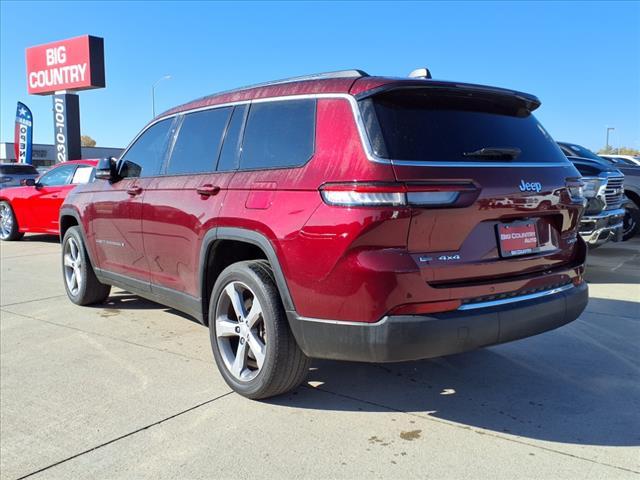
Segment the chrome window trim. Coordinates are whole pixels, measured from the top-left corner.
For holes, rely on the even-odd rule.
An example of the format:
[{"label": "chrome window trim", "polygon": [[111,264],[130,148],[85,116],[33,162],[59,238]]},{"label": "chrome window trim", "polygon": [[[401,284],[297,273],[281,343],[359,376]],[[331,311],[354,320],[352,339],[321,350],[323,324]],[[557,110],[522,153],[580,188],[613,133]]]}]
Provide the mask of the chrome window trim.
[{"label": "chrome window trim", "polygon": [[496,300],[474,303],[465,304],[458,307],[457,311],[465,311],[502,305],[524,301],[557,294],[575,287],[573,284],[569,284],[549,290],[519,296]]},{"label": "chrome window trim", "polygon": [[364,152],[368,160],[372,162],[389,165],[419,167],[447,167],[478,168],[494,167],[507,168],[534,167],[564,167],[572,165],[568,159],[564,162],[479,162],[466,162],[444,161],[440,162],[426,161],[415,161],[387,159],[376,156],[373,152],[356,99],[353,95],[345,93],[317,93],[313,94],[302,94],[260,98],[230,102],[193,108],[158,117],[144,127],[127,146],[119,158],[123,157],[139,137],[154,124],[166,119],[181,115],[207,110],[248,104],[306,99],[343,99],[349,102],[357,127]]}]

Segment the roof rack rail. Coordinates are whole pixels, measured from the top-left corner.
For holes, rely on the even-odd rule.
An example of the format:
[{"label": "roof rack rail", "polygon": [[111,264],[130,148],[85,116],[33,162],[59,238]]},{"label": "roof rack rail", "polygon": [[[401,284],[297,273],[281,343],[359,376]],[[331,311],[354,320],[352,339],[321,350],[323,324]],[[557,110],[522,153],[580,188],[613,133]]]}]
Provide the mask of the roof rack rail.
[{"label": "roof rack rail", "polygon": [[232,91],[249,89],[288,83],[302,81],[306,81],[326,79],[349,78],[357,78],[370,76],[362,70],[352,69],[343,70],[293,77],[277,80],[251,85],[232,90]]},{"label": "roof rack rail", "polygon": [[245,86],[215,93],[194,100],[190,103],[212,97],[241,91],[250,89],[301,81],[306,81],[326,79],[349,78],[355,78],[366,77],[370,76],[365,71],[354,69],[349,69],[347,70],[341,70],[288,78]]}]

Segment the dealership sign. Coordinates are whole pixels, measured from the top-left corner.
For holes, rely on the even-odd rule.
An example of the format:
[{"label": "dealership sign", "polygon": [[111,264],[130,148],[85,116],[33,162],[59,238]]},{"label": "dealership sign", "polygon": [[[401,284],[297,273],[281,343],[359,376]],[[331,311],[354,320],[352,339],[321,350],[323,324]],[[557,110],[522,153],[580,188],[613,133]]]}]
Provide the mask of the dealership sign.
[{"label": "dealership sign", "polygon": [[32,139],[33,119],[31,111],[27,106],[20,102],[18,102],[16,115],[14,137],[14,151],[17,162],[31,164],[32,162]]},{"label": "dealership sign", "polygon": [[105,87],[104,50],[104,42],[102,38],[86,35],[82,36],[28,48],[26,52],[28,94],[40,94],[40,95],[69,90],[74,91]]}]

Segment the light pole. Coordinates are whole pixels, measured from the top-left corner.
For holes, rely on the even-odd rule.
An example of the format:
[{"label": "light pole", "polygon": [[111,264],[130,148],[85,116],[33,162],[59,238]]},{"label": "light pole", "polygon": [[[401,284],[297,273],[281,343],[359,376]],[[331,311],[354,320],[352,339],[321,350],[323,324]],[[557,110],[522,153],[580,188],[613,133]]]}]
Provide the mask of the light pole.
[{"label": "light pole", "polygon": [[172,79],[171,75],[164,75],[164,76],[160,78],[153,84],[151,89],[152,97],[152,118],[155,118],[155,89],[158,83],[159,83],[164,80]]},{"label": "light pole", "polygon": [[606,144],[605,149],[608,154],[609,152],[609,132],[615,130],[615,127],[606,127]]}]

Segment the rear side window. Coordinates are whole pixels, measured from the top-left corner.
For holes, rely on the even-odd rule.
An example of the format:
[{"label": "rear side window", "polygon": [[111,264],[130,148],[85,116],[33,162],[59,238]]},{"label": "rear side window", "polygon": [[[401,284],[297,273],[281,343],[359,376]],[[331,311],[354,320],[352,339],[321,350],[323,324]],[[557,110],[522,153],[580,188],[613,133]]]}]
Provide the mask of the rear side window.
[{"label": "rear side window", "polygon": [[247,106],[245,105],[235,107],[230,121],[226,133],[223,146],[218,163],[217,168],[218,171],[228,171],[238,169],[239,143]]},{"label": "rear side window", "polygon": [[94,168],[91,166],[84,166],[80,165],[82,166],[78,166],[75,172],[71,181],[72,184],[85,184],[91,182],[94,178],[93,173],[94,175]]},{"label": "rear side window", "polygon": [[169,118],[161,121],[148,128],[135,142],[122,157],[120,171],[120,175],[124,177],[146,177],[158,175],[164,159],[173,118]]},{"label": "rear side window", "polygon": [[20,165],[13,164],[9,165],[0,165],[0,173],[4,174],[25,175],[33,174],[34,175],[38,175],[38,171],[34,166],[30,165]]},{"label": "rear side window", "polygon": [[240,169],[257,169],[293,167],[303,165],[310,159],[314,152],[316,104],[315,100],[305,100],[257,103],[251,105],[243,138],[242,151],[240,162]]},{"label": "rear side window", "polygon": [[360,106],[365,126],[375,154],[380,157],[389,159],[411,161],[479,162],[496,160],[489,157],[468,155],[481,149],[517,149],[521,152],[513,158],[500,161],[531,162],[566,162],[564,155],[549,135],[530,112],[524,109],[515,97],[483,94],[461,93],[431,89],[407,89],[388,92],[361,101]]},{"label": "rear side window", "polygon": [[167,171],[168,175],[210,172],[215,170],[222,139],[232,108],[222,108],[193,113],[185,115],[172,151]]}]

